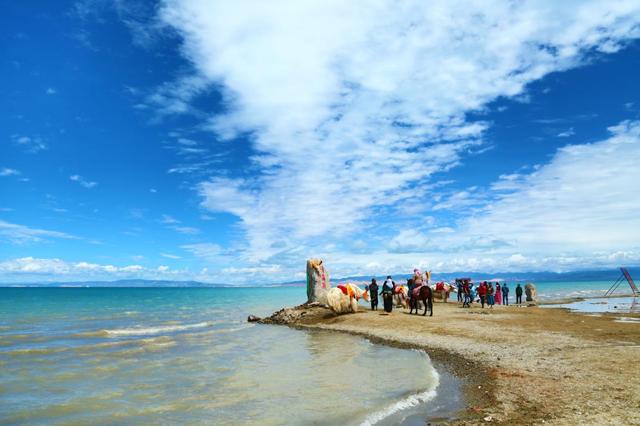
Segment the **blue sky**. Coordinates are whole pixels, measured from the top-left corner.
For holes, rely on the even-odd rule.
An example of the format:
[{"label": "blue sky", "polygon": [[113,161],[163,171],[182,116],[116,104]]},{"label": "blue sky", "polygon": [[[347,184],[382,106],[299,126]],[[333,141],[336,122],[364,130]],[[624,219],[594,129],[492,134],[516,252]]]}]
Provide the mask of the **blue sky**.
[{"label": "blue sky", "polygon": [[333,276],[408,272],[417,267],[440,271],[560,271],[640,264],[640,98],[640,6],[635,2],[484,2],[480,4],[374,1],[363,8],[354,2],[326,1],[223,2],[86,0],[65,2],[13,2],[5,5],[0,32],[0,282],[145,278],[235,283],[265,283],[301,279],[306,257],[324,257]]}]

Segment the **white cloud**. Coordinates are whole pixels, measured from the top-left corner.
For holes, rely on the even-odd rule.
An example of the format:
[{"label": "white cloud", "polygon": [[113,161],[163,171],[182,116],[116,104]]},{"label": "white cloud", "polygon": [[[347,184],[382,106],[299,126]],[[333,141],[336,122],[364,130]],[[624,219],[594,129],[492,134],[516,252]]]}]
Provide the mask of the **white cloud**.
[{"label": "white cloud", "polygon": [[219,245],[211,243],[200,243],[196,244],[192,244],[180,246],[185,250],[200,258],[204,259],[208,262],[218,262],[223,256],[223,249]]},{"label": "white cloud", "polygon": [[27,226],[15,224],[0,220],[0,236],[9,241],[20,244],[22,243],[39,242],[49,238],[76,239],[77,237],[63,232],[53,231],[27,227]]},{"label": "white cloud", "polygon": [[47,145],[44,143],[43,139],[39,136],[33,137],[15,134],[11,136],[11,140],[16,144],[24,148],[30,153],[36,153],[47,149]]},{"label": "white cloud", "polygon": [[572,127],[567,130],[559,133],[558,132],[557,137],[570,137],[576,134],[574,130],[573,127]]},{"label": "white cloud", "polygon": [[164,214],[166,215],[162,215],[160,222],[168,226],[166,227],[177,232],[187,235],[196,235],[200,233],[200,231],[198,228],[187,226],[179,226],[182,222],[176,219],[169,215]]},{"label": "white cloud", "polygon": [[178,260],[176,259],[181,259],[182,257],[177,255],[166,253],[160,253],[160,256],[171,259]]},{"label": "white cloud", "polygon": [[85,180],[82,176],[78,175],[71,175],[69,178],[70,180],[78,183],[82,186],[88,189],[90,189],[98,185],[98,183],[96,182]]},{"label": "white cloud", "polygon": [[177,232],[187,235],[196,235],[200,233],[200,231],[198,228],[185,226],[174,226],[170,228],[174,230]]},{"label": "white cloud", "polygon": [[187,113],[197,113],[196,109],[189,104],[197,96],[206,90],[210,85],[210,81],[199,75],[183,77],[173,82],[167,82],[146,98],[145,103],[140,105],[141,108],[153,107],[160,116]]},{"label": "white cloud", "polygon": [[58,258],[45,258],[23,257],[0,261],[0,278],[6,282],[15,281],[21,281],[29,279],[40,280],[44,277],[48,280],[70,280],[74,281],[91,279],[102,280],[129,278],[162,279],[180,279],[189,272],[182,270],[174,270],[164,265],[160,265],[156,268],[149,268],[139,265],[116,266],[109,264],[100,264],[83,261],[75,262],[66,261]]},{"label": "white cloud", "polygon": [[[339,1],[308,2],[260,1],[212,2],[167,0],[160,17],[184,37],[183,54],[195,65],[196,73],[161,87],[151,101],[163,114],[193,112],[189,103],[210,84],[221,85],[230,113],[209,118],[210,128],[223,138],[251,131],[257,154],[251,158],[251,166],[262,172],[254,178],[215,177],[198,185],[205,209],[231,213],[240,219],[248,244],[244,259],[258,263],[303,244],[310,245],[328,235],[337,240],[362,228],[365,221],[373,219],[375,207],[395,205],[423,195],[420,188],[425,188],[434,173],[446,171],[460,163],[462,156],[477,148],[488,123],[464,121],[466,112],[481,109],[499,96],[526,98],[525,85],[550,73],[585,64],[593,50],[609,53],[620,49],[628,39],[640,36],[640,5],[636,2],[481,2],[413,2],[373,1],[363,8],[360,3]],[[179,167],[169,172],[189,172],[187,167]]]},{"label": "white cloud", "polygon": [[161,223],[170,225],[174,224],[178,224],[181,223],[180,221],[176,219],[169,215],[162,215],[161,222]]},{"label": "white cloud", "polygon": [[442,272],[466,270],[486,271],[525,270],[563,270],[612,267],[640,263],[640,185],[640,170],[635,166],[640,160],[640,121],[626,121],[610,128],[611,137],[591,144],[569,145],[558,150],[549,163],[538,167],[529,173],[517,173],[503,176],[487,190],[484,202],[478,202],[475,209],[461,219],[455,228],[448,227],[423,230],[403,230],[390,240],[385,249],[367,254],[333,253],[327,262],[342,270],[354,272],[367,270],[366,265],[374,258],[392,271],[409,270],[415,265],[426,266]]},{"label": "white cloud", "polygon": [[54,88],[50,87],[46,89],[46,94],[49,95],[53,95],[57,94],[57,90]]},{"label": "white cloud", "polygon": [[0,170],[0,176],[4,177],[7,176],[17,176],[21,174],[18,170],[10,168],[3,168],[1,169]]},{"label": "white cloud", "polygon": [[590,144],[570,145],[560,149],[549,163],[513,182],[512,191],[499,196],[496,201],[487,206],[486,213],[468,220],[461,231],[477,238],[492,238],[499,239],[512,246],[526,248],[529,253],[542,254],[568,251],[589,252],[601,251],[636,250],[640,247],[640,170],[637,166],[640,161],[640,121],[627,121],[609,129],[612,136],[605,140]]},{"label": "white cloud", "polygon": [[281,265],[261,265],[254,267],[231,267],[222,269],[222,273],[232,275],[241,274],[250,275],[275,274],[281,272]]}]

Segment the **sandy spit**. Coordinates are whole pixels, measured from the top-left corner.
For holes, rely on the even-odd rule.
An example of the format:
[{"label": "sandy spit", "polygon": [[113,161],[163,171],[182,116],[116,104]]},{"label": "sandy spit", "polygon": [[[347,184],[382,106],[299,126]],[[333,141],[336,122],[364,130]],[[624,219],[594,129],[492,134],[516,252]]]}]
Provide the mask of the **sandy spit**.
[{"label": "sandy spit", "polygon": [[[491,310],[477,306],[465,310],[456,303],[435,303],[433,317],[409,315],[406,310],[396,309],[391,316],[363,309],[359,313],[336,316],[326,308],[306,305],[277,312],[262,323],[281,324],[299,328],[330,330],[364,336],[375,342],[394,346],[424,349],[434,360],[445,363],[453,374],[464,379],[465,407],[450,424],[478,424],[627,425],[640,424],[640,324],[634,321],[620,322],[621,313],[590,316],[565,310],[534,307],[497,306]],[[639,314],[626,314],[627,318],[639,318]]]}]

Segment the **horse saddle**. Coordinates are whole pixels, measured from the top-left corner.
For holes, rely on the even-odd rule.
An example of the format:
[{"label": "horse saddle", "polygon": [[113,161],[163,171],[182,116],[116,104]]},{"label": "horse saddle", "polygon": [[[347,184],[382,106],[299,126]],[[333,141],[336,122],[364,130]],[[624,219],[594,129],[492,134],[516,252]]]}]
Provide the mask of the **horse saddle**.
[{"label": "horse saddle", "polygon": [[420,289],[424,286],[422,285],[415,287],[412,291],[412,296],[415,298],[419,298],[420,294]]}]

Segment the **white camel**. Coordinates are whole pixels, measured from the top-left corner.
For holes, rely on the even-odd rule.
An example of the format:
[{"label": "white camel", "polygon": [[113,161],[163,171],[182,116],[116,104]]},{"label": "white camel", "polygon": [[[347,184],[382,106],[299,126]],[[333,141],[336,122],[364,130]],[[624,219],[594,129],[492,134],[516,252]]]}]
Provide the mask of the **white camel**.
[{"label": "white camel", "polygon": [[359,299],[362,298],[369,302],[368,290],[363,290],[354,284],[348,283],[346,284],[337,286],[328,290],[326,296],[327,300],[327,304],[334,312],[339,314],[353,312],[353,313],[357,312]]}]

